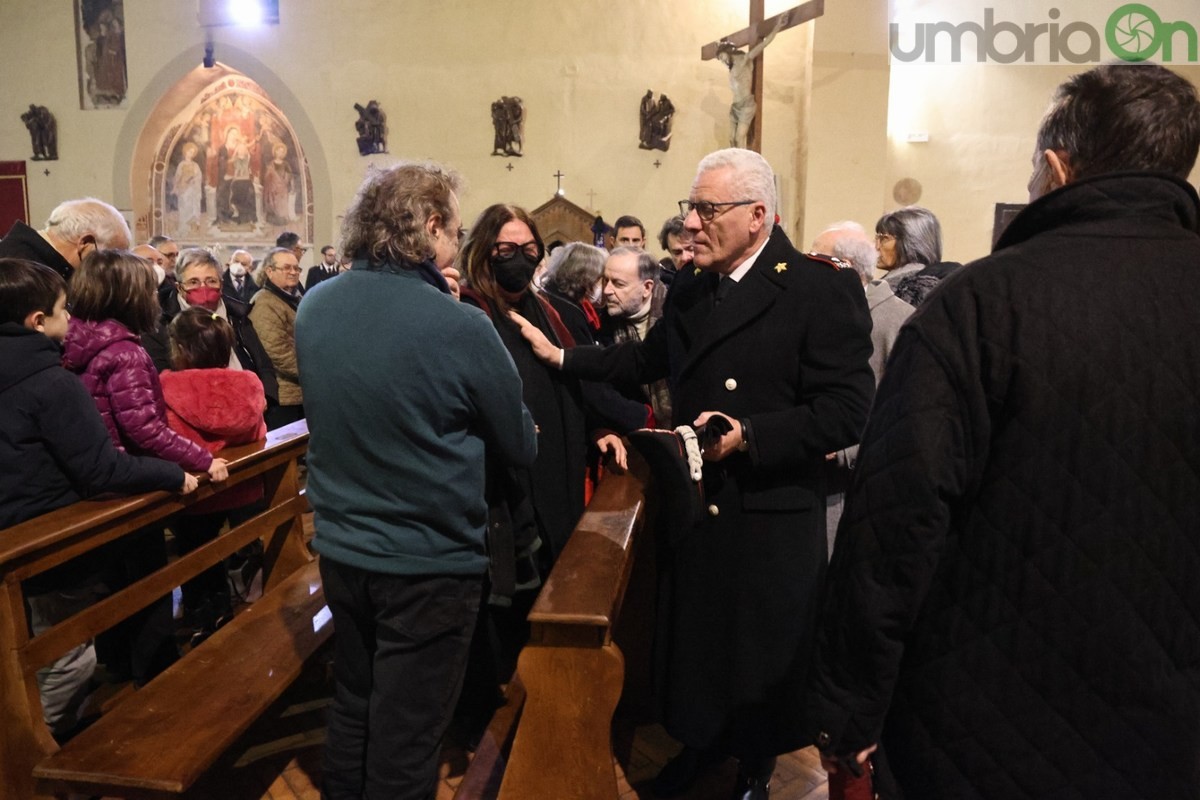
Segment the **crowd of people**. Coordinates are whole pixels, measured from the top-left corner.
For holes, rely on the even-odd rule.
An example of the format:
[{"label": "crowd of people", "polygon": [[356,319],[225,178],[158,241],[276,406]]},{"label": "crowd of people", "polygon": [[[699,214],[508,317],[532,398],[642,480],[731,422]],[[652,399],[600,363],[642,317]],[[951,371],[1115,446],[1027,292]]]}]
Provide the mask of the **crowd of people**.
[{"label": "crowd of people", "polygon": [[[734,800],[766,800],[777,756],[815,743],[831,776],[831,798],[865,790],[880,798],[1200,797],[1200,593],[1191,588],[1200,565],[1200,376],[1195,307],[1182,287],[1200,260],[1200,198],[1186,181],[1200,149],[1200,96],[1194,86],[1162,66],[1107,64],[1064,82],[1038,132],[1027,206],[988,256],[965,266],[943,259],[941,224],[930,210],[912,205],[883,214],[870,234],[858,221],[833,222],[801,253],[780,227],[775,172],[760,154],[732,147],[705,156],[679,212],[662,223],[655,259],[640,219],[621,216],[608,249],[572,242],[549,253],[532,216],[518,205],[492,204],[464,229],[457,173],[441,164],[405,162],[370,173],[345,214],[338,248],[326,246],[301,287],[301,238],[287,233],[259,260],[239,249],[223,264],[208,250],[158,238],[136,247],[119,211],[93,197],[60,204],[40,231],[17,222],[0,246],[0,529],[102,492],[194,491],[197,473],[227,479],[222,450],[303,418],[308,424],[307,486],[324,589],[334,621],[334,689],[322,770],[323,798],[432,798],[441,744],[456,712],[470,739],[483,731],[529,633],[525,617],[605,471],[625,469],[639,430],[666,431],[692,476],[678,514],[660,515],[653,685],[663,726],[684,747],[651,784],[656,797],[680,796],[717,763],[737,759]],[[178,657],[178,629],[168,596],[109,633],[66,654],[38,676],[47,726],[67,739],[97,663],[142,685]],[[162,525],[145,528],[84,565],[69,562],[26,589],[34,634],[167,562]],[[167,523],[180,554],[254,514],[264,489],[250,481],[190,507]],[[182,614],[195,647],[229,618],[235,601],[221,565],[182,586]]]}]

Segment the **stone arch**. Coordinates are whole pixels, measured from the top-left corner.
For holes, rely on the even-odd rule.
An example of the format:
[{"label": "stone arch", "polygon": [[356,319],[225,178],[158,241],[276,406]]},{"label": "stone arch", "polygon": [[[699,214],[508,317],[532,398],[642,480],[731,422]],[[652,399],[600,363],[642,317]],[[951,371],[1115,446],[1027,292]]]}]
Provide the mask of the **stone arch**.
[{"label": "stone arch", "polygon": [[[140,241],[164,232],[186,245],[216,246],[227,252],[241,246],[258,253],[272,246],[279,231],[297,231],[306,243],[315,240],[314,206],[329,205],[327,180],[314,191],[313,171],[323,175],[324,158],[315,130],[294,96],[264,66],[245,56],[274,90],[270,93],[255,79],[220,61],[206,69],[186,54],[169,63],[136,102],[122,132],[122,141],[137,140],[124,164],[119,151],[114,166],[114,184],[129,186],[128,202],[119,204],[132,210],[135,238]],[[187,219],[180,225],[179,168],[185,152],[204,152],[197,162],[201,185],[199,203],[194,194],[184,198],[184,217],[200,205],[199,223]],[[234,142],[223,141],[232,127],[237,129],[244,148],[238,166],[230,167],[220,151],[237,149]],[[280,186],[279,174],[266,181],[277,153],[287,168],[277,168],[285,187],[287,200],[279,203],[279,193],[268,188]],[[229,214],[231,194],[241,200],[236,214]],[[232,187],[223,179],[236,174],[239,185]],[[196,171],[184,166],[184,185]],[[173,79],[191,65],[196,65],[178,79]]]}]

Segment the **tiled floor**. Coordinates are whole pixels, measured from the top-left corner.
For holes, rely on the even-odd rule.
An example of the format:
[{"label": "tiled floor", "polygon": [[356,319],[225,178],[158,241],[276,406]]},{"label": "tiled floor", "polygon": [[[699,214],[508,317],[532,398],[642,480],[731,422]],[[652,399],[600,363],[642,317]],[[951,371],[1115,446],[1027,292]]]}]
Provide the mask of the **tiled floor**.
[{"label": "tiled floor", "polygon": [[[194,800],[235,800],[261,798],[265,800],[319,800],[320,752],[324,736],[323,718],[328,704],[328,687],[323,680],[310,678],[292,689],[269,717],[240,744],[226,762],[217,766],[188,797]],[[648,784],[661,767],[679,748],[659,725],[643,725],[633,729],[631,741],[617,745],[619,763],[615,764],[620,800],[654,800]],[[770,796],[776,800],[827,800],[826,779],[813,749],[805,749],[779,758]],[[471,757],[458,743],[449,740],[443,751],[437,800],[451,800]],[[682,800],[727,800],[737,766],[732,761],[712,769]],[[530,798],[530,800],[557,800],[553,798]]]}]

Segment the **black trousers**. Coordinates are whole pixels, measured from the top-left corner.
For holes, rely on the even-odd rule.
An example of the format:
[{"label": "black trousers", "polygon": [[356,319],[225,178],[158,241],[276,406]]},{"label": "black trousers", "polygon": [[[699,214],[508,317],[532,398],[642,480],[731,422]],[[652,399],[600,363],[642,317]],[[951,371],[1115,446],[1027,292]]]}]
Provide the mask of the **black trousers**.
[{"label": "black trousers", "polygon": [[323,558],[320,565],[325,594],[334,621],[335,687],[323,760],[322,800],[430,800],[435,797],[441,745],[460,691],[481,595],[482,576],[403,576],[375,573]]}]

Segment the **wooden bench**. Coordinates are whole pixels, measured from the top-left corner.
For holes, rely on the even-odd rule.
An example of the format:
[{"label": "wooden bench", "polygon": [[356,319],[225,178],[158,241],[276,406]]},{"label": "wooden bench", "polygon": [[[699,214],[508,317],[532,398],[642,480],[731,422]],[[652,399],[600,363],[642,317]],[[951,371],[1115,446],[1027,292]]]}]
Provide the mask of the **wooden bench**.
[{"label": "wooden bench", "polygon": [[[298,675],[305,661],[332,633],[315,561],[303,540],[301,516],[308,507],[299,489],[297,460],[305,454],[308,437],[306,424],[301,422],[270,432],[266,441],[225,450],[231,476],[222,488],[258,478],[266,485],[267,509],[201,547],[31,639],[20,582],[170,516],[215,492],[208,482],[186,498],[165,491],[125,498],[81,502],[5,530],[0,536],[0,729],[0,796],[17,800],[63,795],[74,792],[114,797],[159,798],[184,793]],[[264,542],[263,597],[145,686],[125,696],[91,726],[59,749],[44,724],[35,672],[94,635],[108,629],[256,539]]]},{"label": "wooden bench", "polygon": [[619,796],[613,760],[612,719],[628,679],[641,680],[648,671],[648,645],[636,644],[645,637],[632,636],[639,654],[634,676],[627,676],[618,622],[632,584],[637,584],[639,593],[653,589],[635,578],[638,563],[650,561],[641,551],[650,538],[641,534],[646,518],[646,466],[631,453],[633,465],[629,473],[606,473],[530,611],[531,637],[519,656],[517,672],[506,693],[506,704],[496,712],[455,794],[456,800],[554,798],[614,800]]}]

